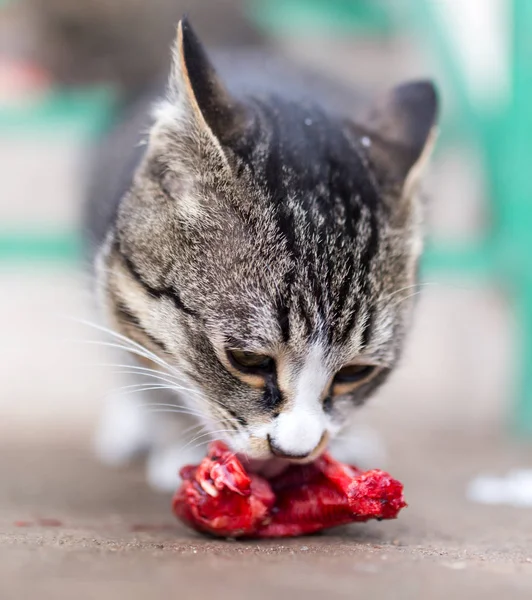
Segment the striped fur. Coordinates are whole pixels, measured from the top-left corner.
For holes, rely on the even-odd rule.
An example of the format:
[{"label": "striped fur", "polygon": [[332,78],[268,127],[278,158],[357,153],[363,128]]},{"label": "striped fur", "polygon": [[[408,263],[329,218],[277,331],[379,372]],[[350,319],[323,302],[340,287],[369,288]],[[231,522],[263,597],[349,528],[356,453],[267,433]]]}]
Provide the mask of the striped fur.
[{"label": "striped fur", "polygon": [[[234,97],[219,80],[187,22],[181,24],[168,98],[159,107],[146,150],[131,187],[122,200],[99,255],[99,282],[115,325],[171,363],[202,396],[202,408],[218,421],[221,410],[233,434],[227,434],[230,445],[257,458],[269,458],[271,441],[291,454],[313,456],[313,449],[338,432],[356,406],[362,404],[396,366],[410,321],[411,295],[421,248],[420,211],[414,185],[404,186],[425,155],[434,125],[436,104],[432,85],[423,83],[399,87],[358,126],[307,101],[296,102],[277,96]],[[277,361],[275,373],[256,382],[236,372],[227,359],[226,349],[239,349],[269,355]],[[358,362],[378,366],[373,378],[334,396],[333,376],[345,365]]]}]

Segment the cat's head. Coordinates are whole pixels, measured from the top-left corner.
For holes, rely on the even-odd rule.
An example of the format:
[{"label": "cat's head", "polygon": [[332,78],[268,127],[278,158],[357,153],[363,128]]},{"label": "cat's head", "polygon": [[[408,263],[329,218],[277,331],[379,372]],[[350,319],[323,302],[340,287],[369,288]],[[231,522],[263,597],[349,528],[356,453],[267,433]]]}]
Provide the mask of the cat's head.
[{"label": "cat's head", "polygon": [[375,104],[359,125],[329,116],[316,106],[285,101],[278,98],[234,98],[219,79],[187,22],[181,22],[167,100],[158,110],[145,156],[100,255],[100,280],[106,303],[117,327],[176,369],[194,392],[185,396],[186,402],[202,413],[212,430],[228,430],[215,434],[254,459],[278,455],[312,459],[343,426],[353,411],[384,381],[397,362],[409,322],[418,260],[421,252],[420,207],[415,191],[420,169],[431,147],[437,106],[434,88],[429,82],[401,85]]}]

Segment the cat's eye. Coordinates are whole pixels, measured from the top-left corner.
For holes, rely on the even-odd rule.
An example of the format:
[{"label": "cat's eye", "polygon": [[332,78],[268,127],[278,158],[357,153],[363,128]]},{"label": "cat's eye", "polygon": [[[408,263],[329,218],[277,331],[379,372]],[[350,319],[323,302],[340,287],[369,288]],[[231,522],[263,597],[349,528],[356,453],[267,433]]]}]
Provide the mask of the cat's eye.
[{"label": "cat's eye", "polygon": [[364,381],[370,378],[376,371],[377,367],[370,365],[349,365],[344,367],[339,371],[337,373],[333,381],[333,385],[344,385],[352,384]]},{"label": "cat's eye", "polygon": [[266,355],[240,350],[228,350],[227,353],[229,360],[233,366],[243,372],[255,374],[266,374],[273,373],[275,369],[275,363],[273,359]]}]

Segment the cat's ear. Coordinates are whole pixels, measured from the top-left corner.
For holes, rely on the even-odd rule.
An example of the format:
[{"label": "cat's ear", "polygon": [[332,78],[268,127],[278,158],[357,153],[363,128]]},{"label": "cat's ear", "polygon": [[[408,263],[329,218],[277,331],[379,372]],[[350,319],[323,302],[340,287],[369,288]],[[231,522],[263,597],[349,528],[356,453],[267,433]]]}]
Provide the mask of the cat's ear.
[{"label": "cat's ear", "polygon": [[194,126],[206,130],[221,143],[232,136],[241,124],[244,117],[242,108],[233,98],[219,77],[202,44],[192,28],[187,18],[183,18],[178,25],[177,36],[173,51],[173,63],[169,81],[169,104],[165,105],[159,115],[166,110],[178,120],[188,126]]},{"label": "cat's ear", "polygon": [[363,125],[368,134],[362,137],[361,142],[378,182],[387,190],[400,191],[402,196],[410,196],[419,180],[422,171],[433,149],[437,132],[438,100],[435,86],[430,81],[417,81],[398,86],[375,103],[368,112]]}]

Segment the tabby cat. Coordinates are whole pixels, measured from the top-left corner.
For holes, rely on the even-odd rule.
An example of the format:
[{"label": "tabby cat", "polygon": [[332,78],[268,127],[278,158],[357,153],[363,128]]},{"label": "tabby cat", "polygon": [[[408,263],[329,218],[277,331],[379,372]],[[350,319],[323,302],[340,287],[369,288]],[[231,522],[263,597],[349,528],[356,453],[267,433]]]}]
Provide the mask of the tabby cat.
[{"label": "tabby cat", "polygon": [[[99,295],[113,329],[132,341],[124,342],[144,365],[133,368],[168,393],[169,410],[188,414],[148,413],[139,409],[136,418],[110,420],[100,434],[101,451],[108,458],[117,460],[144,446],[150,447],[149,480],[159,487],[175,487],[179,464],[197,460],[210,436],[225,440],[231,448],[254,461],[311,461],[328,446],[349,422],[353,414],[387,378],[399,360],[412,312],[411,287],[415,285],[422,244],[421,207],[417,192],[419,176],[433,145],[437,107],[436,91],[430,82],[420,81],[397,86],[354,120],[330,113],[313,101],[260,92],[241,94],[220,77],[188,22],[180,21],[166,97],[154,110],[148,136],[122,164],[125,183],[129,167],[135,166],[134,175],[125,194],[118,185],[109,198],[95,193],[87,214],[94,243],[98,245],[96,268]],[[123,122],[141,128],[145,117],[137,107]],[[187,446],[185,433],[192,425],[200,442]]]}]

